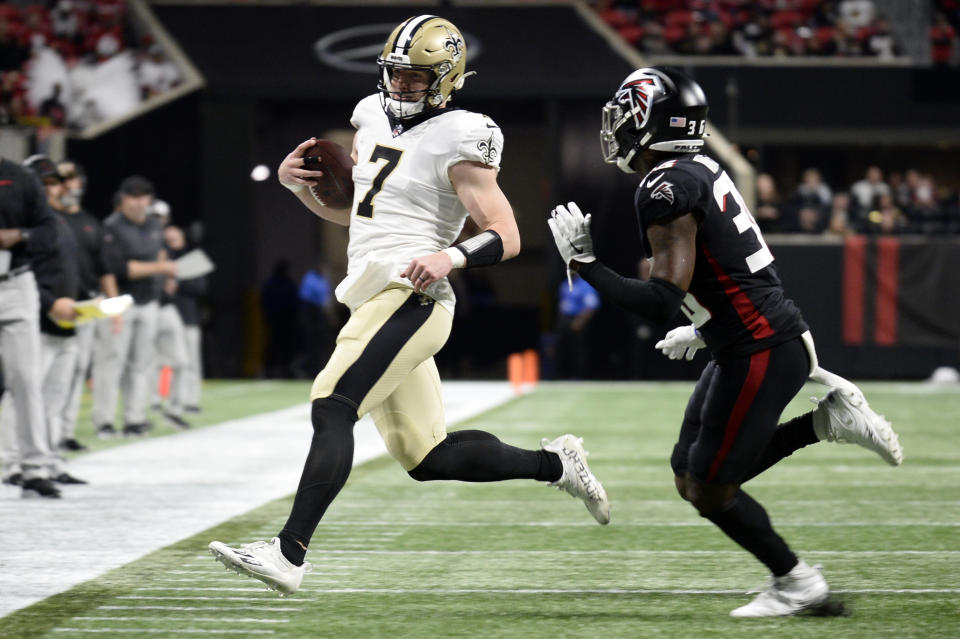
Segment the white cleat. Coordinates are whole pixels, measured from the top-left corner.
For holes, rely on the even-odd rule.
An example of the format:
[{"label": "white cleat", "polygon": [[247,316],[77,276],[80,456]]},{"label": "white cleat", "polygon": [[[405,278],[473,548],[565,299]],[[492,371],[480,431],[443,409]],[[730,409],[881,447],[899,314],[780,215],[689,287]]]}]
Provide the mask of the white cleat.
[{"label": "white cleat", "polygon": [[818,568],[807,565],[804,561],[800,560],[797,566],[784,576],[771,578],[768,587],[749,603],[730,612],[730,616],[743,618],[758,617],[787,616],[825,603],[829,594],[829,587]]},{"label": "white cleat", "polygon": [[818,406],[813,415],[815,433],[819,439],[834,442],[857,444],[877,453],[890,465],[897,466],[903,462],[903,452],[897,436],[890,423],[871,409],[862,393],[854,388],[834,388],[822,400],[816,401]]},{"label": "white cleat", "polygon": [[582,500],[595,519],[604,526],[610,522],[610,505],[604,488],[590,470],[586,460],[588,454],[583,447],[583,439],[567,434],[550,441],[545,438],[540,443],[544,450],[555,453],[561,458],[563,473],[560,479],[547,485],[563,489],[571,495]]},{"label": "white cleat", "polygon": [[275,537],[268,542],[259,541],[237,547],[231,547],[219,541],[213,541],[208,546],[217,561],[221,562],[226,568],[259,580],[265,583],[269,589],[277,591],[283,596],[293,594],[299,589],[305,572],[309,571],[310,564],[305,562],[302,566],[294,566],[281,554],[279,538]]}]

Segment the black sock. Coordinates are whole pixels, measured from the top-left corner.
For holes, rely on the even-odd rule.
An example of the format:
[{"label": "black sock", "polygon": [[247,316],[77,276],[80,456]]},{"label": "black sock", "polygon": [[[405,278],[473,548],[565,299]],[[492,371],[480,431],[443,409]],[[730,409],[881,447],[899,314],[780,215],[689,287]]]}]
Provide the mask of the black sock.
[{"label": "black sock", "polygon": [[756,460],[741,482],[743,483],[756,476],[799,449],[819,441],[813,429],[813,413],[809,412],[780,425],[760,458]]},{"label": "black sock", "polygon": [[511,479],[530,479],[553,482],[562,476],[562,464],[558,455],[542,450],[527,450],[505,444],[492,434],[476,430],[464,430],[449,433],[446,439],[431,450],[418,466],[409,472],[410,476],[419,481],[444,480],[455,480],[471,482],[487,482]]},{"label": "black sock", "polygon": [[287,559],[296,565],[302,564],[305,552],[296,542],[307,546],[325,512],[345,483],[351,471],[354,449],[353,426],[357,418],[355,408],[334,399],[326,398],[313,401],[312,409],[313,437],[289,518],[280,534],[282,552]]},{"label": "black sock", "polygon": [[291,534],[285,531],[281,531],[278,536],[280,540],[281,552],[286,559],[296,566],[302,565],[305,560],[306,551]]},{"label": "black sock", "polygon": [[741,489],[727,507],[718,512],[704,516],[716,525],[729,537],[751,553],[769,569],[774,576],[783,576],[798,564],[798,559],[785,542],[774,530],[767,514],[763,507]]}]

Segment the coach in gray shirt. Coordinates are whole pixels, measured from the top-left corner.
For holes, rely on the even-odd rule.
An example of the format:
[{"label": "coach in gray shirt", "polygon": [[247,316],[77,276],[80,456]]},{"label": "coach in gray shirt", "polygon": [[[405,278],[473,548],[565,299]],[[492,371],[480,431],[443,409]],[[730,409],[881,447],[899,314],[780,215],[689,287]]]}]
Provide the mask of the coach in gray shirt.
[{"label": "coach in gray shirt", "polygon": [[36,176],[16,163],[0,158],[0,350],[6,386],[18,417],[15,421],[22,473],[18,483],[23,483],[23,496],[58,497],[59,492],[49,479],[49,467],[53,459],[48,440],[41,394],[39,311],[39,296],[36,280],[31,270],[31,262],[34,256],[56,245],[57,220],[47,207],[44,191]]},{"label": "coach in gray shirt", "polygon": [[131,294],[135,304],[125,313],[122,329],[114,334],[109,322],[100,321],[93,361],[94,393],[93,419],[101,438],[116,435],[113,421],[121,385],[124,397],[123,434],[133,436],[144,434],[150,427],[146,419],[146,412],[149,400],[148,382],[155,357],[158,303],[164,277],[176,277],[176,265],[167,259],[162,247],[162,224],[146,214],[154,196],[154,186],[144,177],[132,176],[123,180],[115,197],[116,211],[105,220],[104,259],[109,270],[115,274],[120,294]]}]

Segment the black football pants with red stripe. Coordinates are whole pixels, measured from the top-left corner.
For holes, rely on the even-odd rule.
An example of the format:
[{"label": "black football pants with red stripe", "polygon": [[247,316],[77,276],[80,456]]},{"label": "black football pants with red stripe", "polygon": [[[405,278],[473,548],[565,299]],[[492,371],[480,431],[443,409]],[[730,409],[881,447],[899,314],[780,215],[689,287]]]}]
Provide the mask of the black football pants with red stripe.
[{"label": "black football pants with red stripe", "polygon": [[706,366],[687,405],[681,430],[670,463],[677,475],[690,474],[701,481],[711,483],[739,484],[754,475],[754,467],[762,459],[778,430],[778,422],[785,407],[798,393],[806,381],[809,373],[809,359],[802,340],[798,337],[769,349],[741,357],[719,361],[713,360]]},{"label": "black football pants with red stripe", "polygon": [[[799,391],[807,379],[810,365],[806,349],[799,337],[772,348],[742,357],[710,362],[704,370],[688,403],[678,442],[674,449],[671,462],[675,474],[692,478],[706,484],[741,484],[803,446],[816,442],[810,412],[779,427],[778,422],[784,408]],[[701,513],[768,567],[774,576],[783,576],[796,565],[797,559],[786,543],[775,531],[763,507],[741,489],[720,511]]]}]

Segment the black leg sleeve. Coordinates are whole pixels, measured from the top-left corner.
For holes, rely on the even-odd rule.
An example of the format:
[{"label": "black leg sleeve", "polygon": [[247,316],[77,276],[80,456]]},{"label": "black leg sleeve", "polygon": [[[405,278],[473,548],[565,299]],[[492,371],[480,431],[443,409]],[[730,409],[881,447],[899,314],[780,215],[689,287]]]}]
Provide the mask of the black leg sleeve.
[{"label": "black leg sleeve", "polygon": [[778,428],[764,452],[755,462],[745,475],[741,483],[744,483],[771,467],[794,452],[818,441],[813,428],[812,411],[782,424]]},{"label": "black leg sleeve", "polygon": [[[334,399],[324,398],[313,401],[311,416],[314,432],[292,509],[286,524],[280,534],[281,544],[285,556],[296,564],[302,563],[304,550],[292,541],[307,546],[325,512],[345,483],[351,471],[354,449],[353,426],[357,419],[355,408]],[[300,555],[291,557],[288,553]]]},{"label": "black leg sleeve", "polygon": [[774,531],[768,515],[762,506],[746,493],[741,490],[725,508],[717,512],[703,515],[717,526],[734,541],[751,553],[769,569],[774,576],[783,576],[798,564],[798,559],[783,539]]},{"label": "black leg sleeve", "polygon": [[455,480],[470,482],[488,482],[512,479],[531,479],[553,482],[562,476],[562,464],[558,455],[542,450],[525,450],[505,444],[492,434],[476,430],[465,430],[449,433],[446,439],[435,447],[409,475],[418,481]]}]

